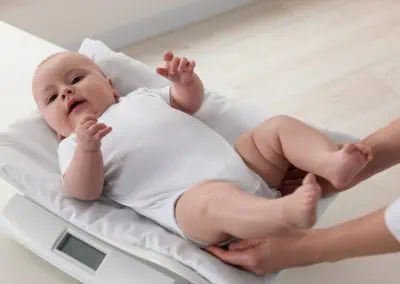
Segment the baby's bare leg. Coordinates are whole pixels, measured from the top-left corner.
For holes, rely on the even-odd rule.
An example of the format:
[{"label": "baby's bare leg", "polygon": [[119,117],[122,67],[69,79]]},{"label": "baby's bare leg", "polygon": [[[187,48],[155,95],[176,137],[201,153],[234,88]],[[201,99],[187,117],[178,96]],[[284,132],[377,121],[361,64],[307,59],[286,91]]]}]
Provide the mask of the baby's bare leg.
[{"label": "baby's bare leg", "polygon": [[247,193],[230,183],[220,181],[206,182],[193,187],[183,194],[176,204],[176,217],[180,227],[186,235],[195,240],[212,245],[218,244],[232,237],[243,239],[250,239],[263,238],[286,229],[299,228],[308,228],[314,224],[316,204],[320,194],[320,188],[313,176],[308,176],[305,180],[303,185],[292,194],[286,197],[271,200],[255,196]]},{"label": "baby's bare leg", "polygon": [[371,151],[367,146],[359,144],[348,144],[340,149],[324,135],[313,128],[293,118],[286,116],[277,116],[266,121],[252,131],[241,136],[236,144],[236,148],[238,152],[250,167],[261,175],[270,186],[276,187],[280,185],[282,179],[288,168],[289,162],[298,168],[325,178],[337,188],[341,188],[350,183],[353,179],[367,164],[371,157]]}]

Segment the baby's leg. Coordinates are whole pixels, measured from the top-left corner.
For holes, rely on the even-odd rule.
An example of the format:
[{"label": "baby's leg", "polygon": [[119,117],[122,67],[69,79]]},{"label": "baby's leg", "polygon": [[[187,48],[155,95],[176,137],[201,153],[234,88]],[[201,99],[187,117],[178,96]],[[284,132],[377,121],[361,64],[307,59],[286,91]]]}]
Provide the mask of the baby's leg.
[{"label": "baby's leg", "polygon": [[[236,146],[237,150],[244,160],[272,186],[279,186],[282,179],[288,168],[289,162],[298,168],[325,178],[337,188],[342,188],[349,184],[352,180],[367,164],[371,157],[371,150],[367,146],[359,144],[348,144],[339,149],[338,146],[321,133],[307,125],[293,118],[286,116],[277,116],[266,121],[252,131],[241,136],[238,141]],[[277,177],[275,173],[271,177],[271,167],[279,169],[283,172]]]},{"label": "baby's leg", "polygon": [[292,194],[285,197],[271,200],[248,194],[231,183],[219,181],[206,182],[193,187],[184,193],[178,201],[175,209],[177,221],[180,227],[187,236],[194,240],[212,245],[218,244],[232,237],[243,239],[250,239],[263,238],[286,229],[299,228],[308,228],[315,223],[316,205],[320,195],[320,188],[316,181],[314,176],[308,175],[301,186]]}]

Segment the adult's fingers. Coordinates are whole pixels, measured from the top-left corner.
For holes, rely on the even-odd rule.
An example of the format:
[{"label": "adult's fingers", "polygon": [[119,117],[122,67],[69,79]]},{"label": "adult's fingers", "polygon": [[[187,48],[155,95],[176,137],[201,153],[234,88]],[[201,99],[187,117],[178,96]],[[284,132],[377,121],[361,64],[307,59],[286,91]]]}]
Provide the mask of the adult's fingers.
[{"label": "adult's fingers", "polygon": [[207,247],[206,250],[213,255],[217,257],[223,261],[229,264],[238,266],[243,267],[247,266],[246,267],[250,264],[248,263],[254,263],[250,261],[250,256],[248,252],[246,251],[241,251],[229,250],[221,249],[223,248],[212,246],[214,247]]},{"label": "adult's fingers", "polygon": [[254,247],[255,246],[260,245],[262,242],[262,240],[258,239],[256,240],[242,240],[235,242],[231,243],[229,246],[229,250],[242,250]]}]

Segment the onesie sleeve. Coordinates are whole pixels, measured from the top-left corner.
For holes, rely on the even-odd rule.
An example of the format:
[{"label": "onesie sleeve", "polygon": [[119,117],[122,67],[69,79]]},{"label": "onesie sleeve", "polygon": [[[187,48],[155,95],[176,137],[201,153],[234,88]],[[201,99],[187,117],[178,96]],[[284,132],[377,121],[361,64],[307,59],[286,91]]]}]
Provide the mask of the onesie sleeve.
[{"label": "onesie sleeve", "polygon": [[386,209],[385,216],[385,221],[387,226],[389,230],[398,241],[400,242],[400,198],[397,199],[397,200]]},{"label": "onesie sleeve", "polygon": [[62,176],[64,176],[65,173],[72,161],[76,147],[77,143],[76,142],[76,136],[77,135],[73,134],[63,140],[59,145],[58,150],[58,157],[59,165]]},{"label": "onesie sleeve", "polygon": [[142,88],[138,89],[138,93],[139,92],[142,94],[153,96],[156,96],[154,95],[161,97],[168,105],[172,105],[170,103],[170,90],[171,86],[168,86],[166,87],[154,89],[148,88]]},{"label": "onesie sleeve", "polygon": [[[161,88],[155,89],[146,88],[142,88],[138,89],[138,93],[139,92],[146,95],[156,96],[154,95],[161,97],[170,107],[171,105],[170,97],[171,95],[171,87],[169,84],[169,86]],[[204,94],[204,98],[203,105],[205,104],[210,95],[210,92],[207,90],[205,90]]]}]

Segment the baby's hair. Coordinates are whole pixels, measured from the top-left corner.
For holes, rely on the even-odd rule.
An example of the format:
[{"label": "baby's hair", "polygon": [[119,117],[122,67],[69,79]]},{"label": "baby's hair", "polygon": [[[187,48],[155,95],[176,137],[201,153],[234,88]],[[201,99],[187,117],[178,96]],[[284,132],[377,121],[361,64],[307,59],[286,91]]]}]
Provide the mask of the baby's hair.
[{"label": "baby's hair", "polygon": [[[64,51],[62,52],[58,52],[51,55],[47,57],[37,66],[36,70],[38,69],[47,62],[55,57],[65,53],[74,53],[69,51]],[[75,53],[83,57],[87,58],[89,60],[97,67],[99,72],[106,78],[107,78],[107,76],[104,72],[98,65],[98,64],[91,59],[87,56],[83,54],[79,53]]]},{"label": "baby's hair", "polygon": [[43,65],[51,59],[59,55],[65,53],[63,52],[58,52],[56,53],[55,53],[47,57],[38,65],[36,69],[40,68]]}]

